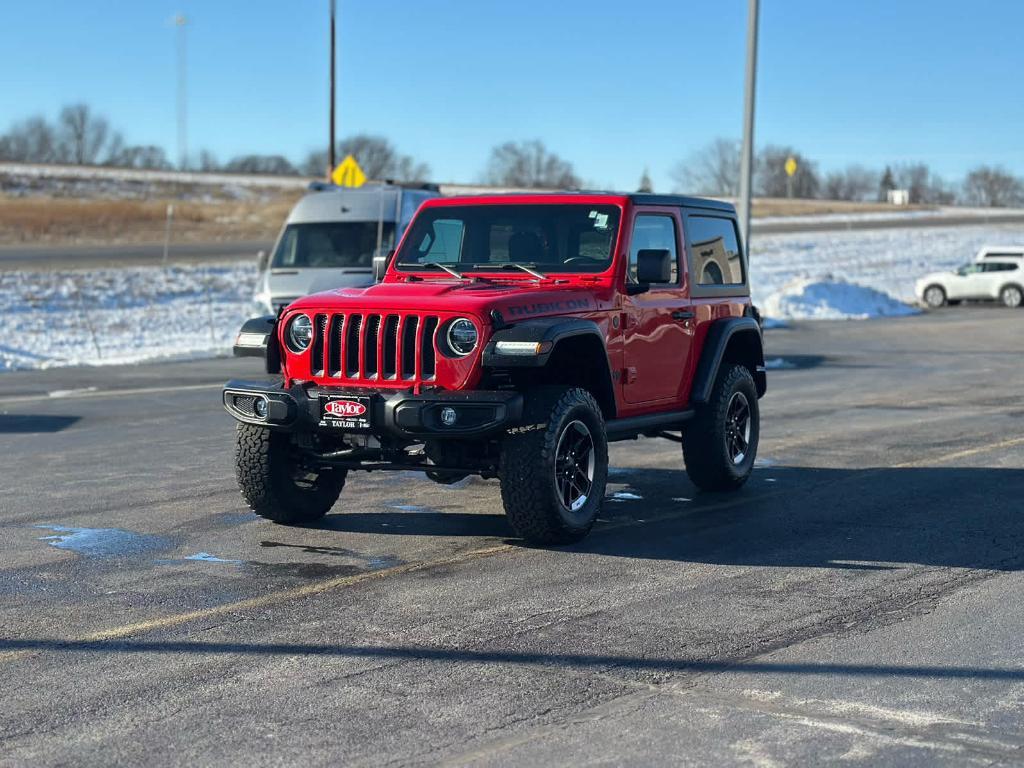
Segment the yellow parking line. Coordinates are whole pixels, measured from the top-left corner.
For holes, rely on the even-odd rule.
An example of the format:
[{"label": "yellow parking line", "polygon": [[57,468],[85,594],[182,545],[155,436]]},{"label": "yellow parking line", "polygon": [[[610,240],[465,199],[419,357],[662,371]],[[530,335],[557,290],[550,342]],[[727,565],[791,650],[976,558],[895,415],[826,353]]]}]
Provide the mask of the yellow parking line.
[{"label": "yellow parking line", "polygon": [[[503,544],[472,550],[443,558],[408,564],[331,579],[291,589],[276,591],[255,597],[202,609],[165,616],[90,633],[69,642],[101,642],[127,638],[137,634],[175,627],[198,620],[265,607],[283,602],[297,600],[365,582],[442,566],[456,565],[508,552],[529,551],[513,544]],[[680,510],[635,520],[616,521],[602,526],[601,531],[620,529],[674,518],[685,512],[708,512],[751,503],[780,495],[782,490],[766,492],[752,496],[740,496],[705,506],[698,504]],[[891,465],[891,468],[910,468],[942,463],[1024,444],[1024,436],[930,457]],[[18,650],[0,654],[0,662],[10,661],[40,652],[35,650]]]},{"label": "yellow parking line", "polygon": [[[433,567],[459,564],[505,552],[521,549],[513,545],[505,544],[473,550],[448,557],[424,562],[407,564],[349,576],[339,577],[291,589],[272,592],[255,597],[202,609],[165,616],[99,631],[76,638],[67,642],[100,642],[122,639],[141,633],[174,627],[194,621],[242,611],[261,608],[282,602],[302,599],[338,588],[385,577],[418,571]],[[39,652],[34,650],[18,650],[0,654],[0,662],[8,661]]]},{"label": "yellow parking line", "polygon": [[951,452],[943,455],[913,460],[892,465],[893,468],[904,468],[928,466],[934,463],[942,463],[1006,448],[1024,445],[1024,437],[1020,437]]}]

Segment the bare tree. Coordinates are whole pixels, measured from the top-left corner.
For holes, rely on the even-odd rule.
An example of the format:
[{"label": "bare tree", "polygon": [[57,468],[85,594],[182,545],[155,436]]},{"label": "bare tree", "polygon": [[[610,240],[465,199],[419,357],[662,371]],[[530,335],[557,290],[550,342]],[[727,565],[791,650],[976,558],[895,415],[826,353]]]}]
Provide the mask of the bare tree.
[{"label": "bare tree", "polygon": [[692,154],[673,168],[671,175],[677,186],[677,191],[720,196],[738,196],[739,186],[741,143],[737,140],[718,138],[702,149]]},{"label": "bare tree", "polygon": [[637,192],[642,193],[653,193],[653,183],[649,175],[648,169],[645,168],[640,180]]},{"label": "bare tree", "polygon": [[0,140],[0,159],[23,162],[56,162],[60,159],[57,140],[54,129],[43,116],[34,116],[14,125]]},{"label": "bare tree", "polygon": [[287,159],[280,155],[265,155],[249,154],[234,158],[224,166],[224,170],[229,172],[277,175],[297,175],[298,171]]},{"label": "bare tree", "polygon": [[803,156],[791,147],[777,146],[767,146],[759,153],[757,161],[756,186],[760,195],[768,197],[787,197],[790,183],[785,167],[788,158],[793,157],[797,163],[797,169],[792,179],[792,195],[798,198],[812,198],[817,197],[820,185],[815,163]]},{"label": "bare tree", "polygon": [[581,179],[575,174],[572,164],[549,151],[539,139],[517,143],[510,141],[494,147],[491,154],[484,176],[485,183],[513,187],[536,188],[577,188],[581,186]]},{"label": "bare tree", "polygon": [[864,201],[874,197],[879,184],[879,173],[859,165],[850,165],[846,169],[829,173],[825,178],[823,185],[823,193],[825,198],[835,200]]},{"label": "bare tree", "polygon": [[[358,134],[341,140],[337,148],[337,155],[342,158],[350,154],[354,157],[368,178],[377,180],[412,181],[422,181],[428,179],[431,171],[428,165],[417,161],[410,156],[401,154],[389,140],[382,136],[365,134]],[[326,171],[327,155],[325,151],[313,151],[302,164],[303,173],[312,176],[321,176]]]},{"label": "bare tree", "polygon": [[198,165],[200,171],[207,172],[214,172],[220,170],[221,168],[220,164],[215,155],[208,150],[205,149],[200,151]]},{"label": "bare tree", "polygon": [[167,170],[173,167],[169,161],[163,148],[155,145],[134,145],[120,147],[115,154],[111,154],[107,163],[118,167],[161,170]]},{"label": "bare tree", "polygon": [[964,181],[964,195],[968,202],[978,205],[992,207],[1005,207],[1024,203],[1024,181],[1014,176],[1003,168],[982,165],[971,170]]},{"label": "bare tree", "polygon": [[107,143],[109,135],[109,125],[106,119],[100,116],[94,116],[88,105],[81,103],[64,107],[61,111],[58,120],[60,142],[63,155],[71,162],[77,164],[95,164],[99,162]]},{"label": "bare tree", "polygon": [[893,165],[893,175],[896,188],[908,190],[909,202],[913,204],[948,204],[955,201],[956,194],[949,185],[940,177],[932,173],[927,164],[923,163]]},{"label": "bare tree", "polygon": [[887,165],[879,182],[878,197],[879,202],[887,202],[889,192],[897,188],[895,179],[890,166]]}]

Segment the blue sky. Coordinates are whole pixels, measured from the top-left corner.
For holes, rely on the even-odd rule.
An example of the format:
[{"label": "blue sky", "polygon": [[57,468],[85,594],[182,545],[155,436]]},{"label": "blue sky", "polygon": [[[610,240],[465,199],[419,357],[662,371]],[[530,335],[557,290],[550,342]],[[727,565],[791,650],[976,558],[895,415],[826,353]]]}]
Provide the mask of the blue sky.
[{"label": "blue sky", "polygon": [[[647,166],[659,191],[671,188],[670,168],[717,136],[740,136],[746,0],[646,0],[634,3],[566,0],[396,0],[391,2],[339,0],[339,133],[372,132],[387,135],[404,152],[428,163],[438,181],[477,181],[494,143],[540,137],[595,186],[632,189]],[[1020,38],[1024,25],[1024,1],[886,0],[762,0],[756,143],[791,144],[827,170],[856,162],[878,167],[888,162],[923,161],[952,180],[977,163],[998,163],[1024,175],[1024,92]],[[0,61],[0,130],[32,113],[54,116],[62,103],[84,100],[109,118],[131,143],[158,143],[176,157],[174,30],[169,20],[178,11],[188,16],[189,145],[226,159],[242,152],[279,153],[297,159],[326,142],[326,0],[48,0],[5,3]]]}]

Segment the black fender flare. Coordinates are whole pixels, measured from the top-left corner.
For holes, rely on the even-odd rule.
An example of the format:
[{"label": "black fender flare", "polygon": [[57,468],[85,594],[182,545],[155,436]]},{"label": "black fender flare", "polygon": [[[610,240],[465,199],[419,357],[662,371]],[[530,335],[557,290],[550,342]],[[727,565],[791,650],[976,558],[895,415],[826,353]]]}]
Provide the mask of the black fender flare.
[{"label": "black fender flare", "polygon": [[[590,335],[596,337],[605,351],[605,362],[607,366],[607,356],[605,339],[595,322],[581,318],[571,317],[544,317],[525,320],[498,329],[493,333],[484,350],[482,362],[484,367],[498,368],[519,367],[542,367],[546,365],[559,343],[571,338]],[[542,344],[541,350],[538,354],[520,355],[501,354],[497,350],[497,343],[506,342],[532,342]]]},{"label": "black fender flare", "polygon": [[249,319],[242,326],[235,341],[232,354],[236,357],[259,357],[264,359],[267,373],[279,373],[281,368],[281,356],[277,336],[277,316],[268,315]]},{"label": "black fender flare", "polygon": [[758,396],[762,397],[766,390],[766,377],[764,361],[762,329],[753,317],[733,317],[713,321],[707,333],[693,380],[690,401],[698,405],[707,403],[730,341],[740,334],[750,334],[756,336],[756,358],[753,362],[752,369]]}]

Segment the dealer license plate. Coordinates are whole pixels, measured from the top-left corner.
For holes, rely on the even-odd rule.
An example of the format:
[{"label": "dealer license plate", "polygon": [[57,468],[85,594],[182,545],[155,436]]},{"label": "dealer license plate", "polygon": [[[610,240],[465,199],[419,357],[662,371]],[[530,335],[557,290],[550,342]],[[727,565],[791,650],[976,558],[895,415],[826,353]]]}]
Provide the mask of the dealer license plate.
[{"label": "dealer license plate", "polygon": [[328,395],[320,394],[320,409],[321,415],[320,426],[348,430],[369,430],[371,426],[371,397],[364,397],[332,394]]}]

